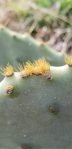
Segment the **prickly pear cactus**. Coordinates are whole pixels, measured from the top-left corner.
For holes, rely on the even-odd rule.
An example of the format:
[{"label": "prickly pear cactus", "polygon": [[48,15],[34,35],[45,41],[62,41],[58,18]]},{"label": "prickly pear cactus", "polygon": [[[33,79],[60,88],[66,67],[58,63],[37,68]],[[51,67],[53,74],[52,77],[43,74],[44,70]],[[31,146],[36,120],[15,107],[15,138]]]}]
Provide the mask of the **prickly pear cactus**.
[{"label": "prickly pear cactus", "polygon": [[58,53],[49,48],[43,43],[39,43],[31,38],[30,36],[26,35],[20,35],[2,27],[0,30],[0,68],[2,76],[0,84],[0,149],[72,149],[72,70],[71,65],[72,67],[72,62],[71,55],[67,55],[64,61],[64,53]]}]

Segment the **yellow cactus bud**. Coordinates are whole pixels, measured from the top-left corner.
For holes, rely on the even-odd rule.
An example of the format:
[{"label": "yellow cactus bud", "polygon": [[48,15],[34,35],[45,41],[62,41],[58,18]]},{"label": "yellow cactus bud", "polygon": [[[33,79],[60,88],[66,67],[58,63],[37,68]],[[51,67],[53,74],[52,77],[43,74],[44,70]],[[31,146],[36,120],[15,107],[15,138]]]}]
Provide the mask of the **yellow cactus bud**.
[{"label": "yellow cactus bud", "polygon": [[9,64],[5,67],[7,68],[3,68],[1,71],[3,76],[4,75],[5,77],[9,77],[13,75],[14,73],[14,69],[12,65]]},{"label": "yellow cactus bud", "polygon": [[48,73],[50,74],[50,65],[44,58],[42,59],[37,59],[39,60],[35,61],[34,65],[35,67],[34,68],[34,72],[36,75],[41,74],[39,75],[44,75]]},{"label": "yellow cactus bud", "polygon": [[65,56],[65,63],[69,65],[71,68],[72,66],[72,55],[68,55],[70,54],[66,55]]},{"label": "yellow cactus bud", "polygon": [[27,62],[25,66],[24,67],[24,63],[22,67],[20,64],[19,69],[21,73],[21,76],[24,77],[31,76],[33,74],[34,68],[33,64],[31,62]]},{"label": "yellow cactus bud", "polygon": [[20,72],[22,77],[24,78],[25,77],[30,76],[34,74],[35,75],[43,75],[50,79],[51,77],[50,64],[43,58],[41,59],[39,59],[34,62],[35,63],[27,62],[25,66],[24,65],[24,64],[19,66],[18,68]]}]

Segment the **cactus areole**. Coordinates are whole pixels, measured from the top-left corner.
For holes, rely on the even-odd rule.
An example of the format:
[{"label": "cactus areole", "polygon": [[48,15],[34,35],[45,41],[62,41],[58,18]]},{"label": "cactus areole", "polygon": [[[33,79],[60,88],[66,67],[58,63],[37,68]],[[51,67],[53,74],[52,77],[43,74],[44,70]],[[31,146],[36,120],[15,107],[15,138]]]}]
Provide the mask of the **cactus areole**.
[{"label": "cactus areole", "polygon": [[72,149],[72,66],[72,58],[70,54],[65,56],[65,52],[59,53],[47,47],[46,43],[41,43],[33,39],[27,34],[23,35],[13,32],[3,27],[0,27],[0,75],[0,131],[0,149]]}]

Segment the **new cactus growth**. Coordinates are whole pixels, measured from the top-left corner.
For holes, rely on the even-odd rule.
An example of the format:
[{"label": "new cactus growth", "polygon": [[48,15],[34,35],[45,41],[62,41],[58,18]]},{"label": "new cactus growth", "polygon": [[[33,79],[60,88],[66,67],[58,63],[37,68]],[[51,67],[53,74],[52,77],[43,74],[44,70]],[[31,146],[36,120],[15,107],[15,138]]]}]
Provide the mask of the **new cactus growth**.
[{"label": "new cactus growth", "polygon": [[5,67],[7,68],[1,68],[2,72],[2,73],[5,77],[9,77],[13,75],[14,74],[14,70],[11,64],[10,66],[9,64]]},{"label": "new cactus growth", "polygon": [[[23,36],[15,33],[4,28],[1,28],[0,33],[0,57],[1,73],[4,77],[0,84],[0,149],[65,149],[72,149],[72,92],[72,63],[71,56],[64,58],[65,53],[58,53],[50,49],[45,45],[39,44],[33,39],[29,36]],[[4,65],[10,62],[7,66]],[[2,70],[2,66],[4,67]]]},{"label": "new cactus growth", "polygon": [[66,55],[65,58],[65,63],[67,63],[71,68],[72,66],[72,55],[68,54],[70,55]]}]

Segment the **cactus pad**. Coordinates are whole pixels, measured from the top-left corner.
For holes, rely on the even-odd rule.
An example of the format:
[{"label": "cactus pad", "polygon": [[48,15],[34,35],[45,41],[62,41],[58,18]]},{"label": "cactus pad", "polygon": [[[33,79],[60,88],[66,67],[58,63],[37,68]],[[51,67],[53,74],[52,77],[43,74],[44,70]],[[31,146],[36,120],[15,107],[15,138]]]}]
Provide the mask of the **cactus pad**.
[{"label": "cactus pad", "polygon": [[[71,149],[72,147],[72,91],[72,69],[69,64],[64,64],[64,57],[63,53],[59,54],[49,49],[45,45],[37,43],[30,37],[28,35],[23,37],[23,36],[14,33],[4,28],[3,27],[0,31],[0,63],[4,68],[1,67],[1,72],[4,76],[3,80],[0,83],[0,149]],[[6,68],[5,64],[8,64]]]}]

